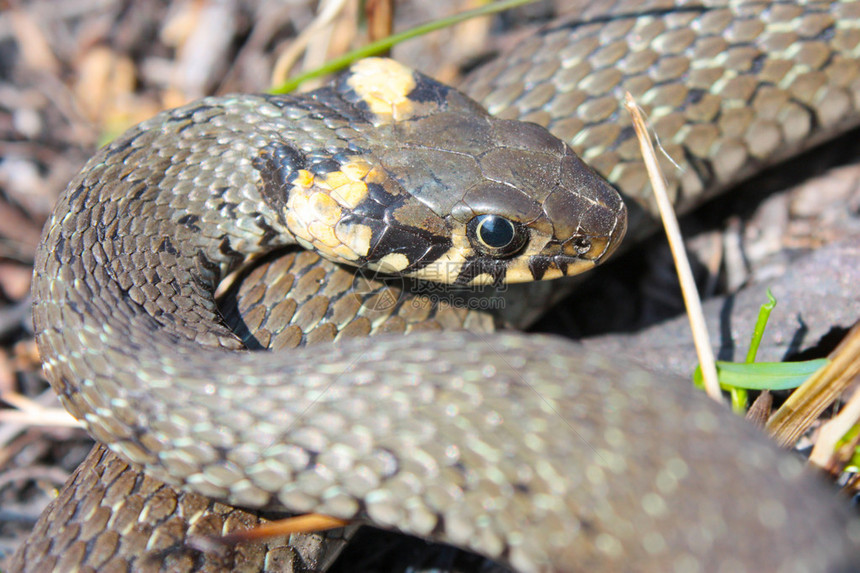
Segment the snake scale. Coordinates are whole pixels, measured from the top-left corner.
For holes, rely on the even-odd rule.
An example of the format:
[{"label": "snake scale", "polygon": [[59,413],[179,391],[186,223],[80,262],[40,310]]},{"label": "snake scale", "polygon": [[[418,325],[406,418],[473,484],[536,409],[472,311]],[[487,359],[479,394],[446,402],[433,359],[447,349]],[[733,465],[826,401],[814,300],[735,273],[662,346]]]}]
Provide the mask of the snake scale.
[{"label": "snake scale", "polygon": [[[46,229],[34,277],[34,318],[46,373],[68,409],[100,440],[156,478],[242,507],[315,511],[451,543],[521,570],[760,571],[853,570],[858,528],[795,460],[775,450],[762,436],[679,381],[656,376],[560,339],[512,333],[450,332],[339,340],[339,344],[274,353],[249,353],[221,320],[212,294],[221,278],[248,256],[295,242],[334,260],[463,285],[551,278],[586,270],[613,251],[623,232],[625,214],[613,190],[562,145],[536,126],[491,119],[467,97],[385,59],[360,63],[333,85],[309,96],[211,98],[162,114],[134,129],[99,152],[69,186]],[[623,89],[632,90],[646,110],[664,147],[683,168],[670,182],[682,209],[769,162],[856,123],[860,96],[860,2],[622,2],[596,7],[548,27],[469,79],[463,88],[501,118],[515,117],[547,126],[631,199],[630,226],[635,231],[649,210],[634,139],[619,103]],[[18,567],[37,570],[41,559],[73,554],[80,569],[99,568],[86,555],[109,559],[96,527],[76,529],[63,546],[32,542],[19,555]],[[124,531],[133,544],[137,530],[130,524]]]}]

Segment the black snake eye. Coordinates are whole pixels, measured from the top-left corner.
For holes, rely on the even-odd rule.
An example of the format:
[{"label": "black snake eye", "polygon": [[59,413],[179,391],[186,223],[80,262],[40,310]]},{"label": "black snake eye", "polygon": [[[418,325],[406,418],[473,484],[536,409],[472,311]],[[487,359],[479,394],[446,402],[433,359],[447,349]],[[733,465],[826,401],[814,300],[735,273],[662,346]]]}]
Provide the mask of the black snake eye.
[{"label": "black snake eye", "polygon": [[524,245],[526,237],[526,231],[519,225],[502,216],[491,214],[484,214],[473,218],[467,225],[467,235],[474,248],[480,252],[494,256],[501,257],[513,255]]}]

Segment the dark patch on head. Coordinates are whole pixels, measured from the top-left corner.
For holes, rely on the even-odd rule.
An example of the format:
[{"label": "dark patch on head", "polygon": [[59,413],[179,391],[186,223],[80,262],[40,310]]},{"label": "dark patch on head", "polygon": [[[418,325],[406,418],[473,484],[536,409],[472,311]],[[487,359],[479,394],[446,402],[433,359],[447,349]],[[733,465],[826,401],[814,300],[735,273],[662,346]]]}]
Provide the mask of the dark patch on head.
[{"label": "dark patch on head", "polygon": [[280,142],[274,142],[261,149],[252,162],[254,167],[260,174],[262,182],[261,194],[279,215],[283,219],[283,210],[287,203],[289,191],[291,184],[300,169],[304,169],[306,164],[305,156],[295,148]]},{"label": "dark patch on head", "polygon": [[355,91],[348,83],[349,80],[352,75],[348,70],[337,77],[333,83],[332,87],[333,91],[320,90],[322,91],[315,97],[333,99],[347,103],[364,122],[370,121],[376,116],[370,109],[366,101],[360,96]]},{"label": "dark patch on head", "polygon": [[357,216],[384,222],[388,208],[401,198],[391,194],[385,189],[383,185],[376,183],[367,183],[368,192],[367,195],[352,211]]},{"label": "dark patch on head", "polygon": [[356,215],[361,217],[380,221],[384,220],[386,210],[386,206],[374,200],[368,196],[357,205],[352,211]]},{"label": "dark patch on head", "polygon": [[371,239],[368,254],[364,259],[368,262],[377,262],[388,255],[397,253],[402,254],[407,258],[409,265],[403,272],[413,272],[421,269],[436,260],[451,248],[452,243],[450,238],[447,234],[443,236],[432,234],[422,229],[397,225],[390,225],[379,219],[369,219],[353,213],[341,220],[346,224],[356,224],[365,226],[371,229]]},{"label": "dark patch on head", "polygon": [[430,103],[435,104],[441,107],[445,106],[448,97],[453,88],[441,83],[421,74],[413,73],[416,84],[412,91],[407,96],[410,100],[420,103]]},{"label": "dark patch on head", "polygon": [[528,266],[531,273],[535,280],[541,280],[550,266],[550,261],[549,257],[538,255],[536,255],[529,258]]},{"label": "dark patch on head", "polygon": [[411,271],[416,271],[424,268],[438,260],[443,254],[450,250],[452,244],[450,240],[444,240],[430,245],[425,252],[414,261],[413,261],[408,270]]},{"label": "dark patch on head", "polygon": [[325,176],[330,173],[338,171],[341,169],[341,163],[330,157],[319,157],[311,160],[307,168],[310,171],[315,175]]},{"label": "dark patch on head", "polygon": [[[355,155],[354,151],[349,148],[342,148],[340,149],[330,149],[328,150],[331,157],[337,161],[342,165],[350,162],[351,158]],[[367,150],[362,150],[361,154],[367,153]]]},{"label": "dark patch on head", "polygon": [[330,85],[311,92],[307,94],[320,108],[328,110],[327,116],[330,117],[332,113],[336,114],[348,124],[353,125],[369,122],[375,116],[364,101],[347,83],[350,76],[350,72],[343,72]]},{"label": "dark patch on head", "polygon": [[402,196],[400,195],[395,195],[389,192],[382,184],[376,183],[367,183],[368,191],[368,198],[369,198],[378,203],[386,206],[390,206]]},{"label": "dark patch on head", "polygon": [[432,236],[439,236],[448,235],[450,231],[444,221],[424,204],[416,201],[406,194],[395,198],[391,205],[386,212],[385,221],[393,226],[417,228],[427,232]]},{"label": "dark patch on head", "polygon": [[[358,108],[354,101],[345,97],[341,90],[340,80],[336,80],[334,87],[330,86],[324,87],[309,93],[308,96],[318,103],[319,107],[326,110],[326,117],[330,117],[335,114],[346,123],[352,125],[360,123],[364,123],[368,121],[367,110]],[[357,98],[357,94],[352,92],[353,96]]]}]

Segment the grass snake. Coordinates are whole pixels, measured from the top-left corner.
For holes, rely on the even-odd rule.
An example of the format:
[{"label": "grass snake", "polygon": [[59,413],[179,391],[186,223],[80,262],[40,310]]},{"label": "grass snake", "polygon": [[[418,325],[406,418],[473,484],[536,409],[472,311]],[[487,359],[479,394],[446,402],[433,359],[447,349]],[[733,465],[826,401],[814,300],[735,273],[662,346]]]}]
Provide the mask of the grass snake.
[{"label": "grass snake", "polygon": [[[626,223],[616,193],[559,142],[534,125],[507,122],[515,117],[547,126],[628,197],[631,229],[638,230],[650,212],[641,165],[618,95],[629,88],[644,106],[665,149],[682,167],[671,183],[682,209],[762,166],[852,124],[860,100],[860,2],[655,2],[604,5],[550,26],[468,79],[463,88],[501,119],[492,119],[463,95],[387,60],[365,61],[314,96],[229,96],[205,99],[146,121],[100,151],[68,187],[46,229],[34,276],[34,318],[46,373],[65,404],[96,438],[158,479],[243,507],[315,511],[456,544],[521,570],[848,570],[857,535],[844,513],[818,489],[797,463],[692,389],[559,339],[511,333],[452,332],[338,340],[338,344],[269,354],[249,353],[224,323],[212,297],[219,280],[249,256],[295,242],[336,261],[462,285],[553,278],[591,268],[616,247]],[[18,564],[36,567],[41,554],[97,553],[97,533],[75,530],[67,546],[31,542]]]}]

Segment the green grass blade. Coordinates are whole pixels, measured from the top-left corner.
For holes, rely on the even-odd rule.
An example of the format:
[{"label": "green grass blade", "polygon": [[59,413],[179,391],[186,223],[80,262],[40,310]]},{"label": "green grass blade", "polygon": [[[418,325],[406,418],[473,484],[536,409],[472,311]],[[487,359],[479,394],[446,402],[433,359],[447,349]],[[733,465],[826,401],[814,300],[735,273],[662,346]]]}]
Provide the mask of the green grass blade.
[{"label": "green grass blade", "polygon": [[766,292],[769,301],[761,306],[760,311],[754,329],[749,349],[746,358],[746,363],[754,363],[765,328],[772,310],[776,306],[777,302],[769,288]]},{"label": "green grass blade", "polygon": [[[717,368],[721,386],[725,389],[736,387],[751,390],[785,390],[795,388],[801,384],[816,371],[828,363],[828,358],[797,362],[762,362],[749,364],[717,361]],[[700,371],[697,367],[694,376],[694,381],[697,387],[703,386]]]},{"label": "green grass blade", "polygon": [[417,26],[403,32],[392,35],[349,52],[340,57],[336,58],[313,70],[300,74],[288,79],[283,83],[270,89],[268,93],[277,94],[283,94],[291,92],[304,82],[342,69],[359,59],[380,54],[401,42],[433,31],[445,28],[476,17],[490,15],[534,2],[537,0],[506,0],[496,2],[431,22]]}]

